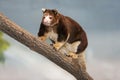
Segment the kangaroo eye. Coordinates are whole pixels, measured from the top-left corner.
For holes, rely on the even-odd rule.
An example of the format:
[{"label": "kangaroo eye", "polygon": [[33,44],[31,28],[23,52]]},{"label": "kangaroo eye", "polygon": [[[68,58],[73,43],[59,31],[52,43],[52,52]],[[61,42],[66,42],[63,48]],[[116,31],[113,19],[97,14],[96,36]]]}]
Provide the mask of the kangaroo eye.
[{"label": "kangaroo eye", "polygon": [[49,17],[49,19],[52,19],[52,17]]},{"label": "kangaroo eye", "polygon": [[45,16],[42,17],[45,18]]}]

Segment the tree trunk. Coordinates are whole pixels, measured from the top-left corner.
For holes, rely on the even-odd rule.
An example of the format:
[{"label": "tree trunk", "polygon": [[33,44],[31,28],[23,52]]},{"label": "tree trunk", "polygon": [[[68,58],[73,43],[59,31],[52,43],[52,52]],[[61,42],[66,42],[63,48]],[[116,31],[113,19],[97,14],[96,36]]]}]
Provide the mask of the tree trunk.
[{"label": "tree trunk", "polygon": [[2,14],[0,14],[0,30],[5,33],[7,34],[21,43],[25,45],[39,54],[40,54],[46,57],[53,62],[73,75],[77,80],[93,80],[85,70],[84,72],[79,64],[77,59],[75,59],[71,61],[71,59],[65,56],[59,52],[54,50],[52,46],[50,46],[44,42],[42,42],[36,37],[31,34],[23,29],[19,26],[10,20],[5,16]]}]

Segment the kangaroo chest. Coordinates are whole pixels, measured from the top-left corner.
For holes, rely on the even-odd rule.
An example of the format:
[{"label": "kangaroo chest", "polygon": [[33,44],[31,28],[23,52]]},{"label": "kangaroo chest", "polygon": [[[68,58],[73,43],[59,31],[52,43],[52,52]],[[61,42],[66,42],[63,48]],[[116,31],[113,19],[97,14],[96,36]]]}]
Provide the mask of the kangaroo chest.
[{"label": "kangaroo chest", "polygon": [[47,35],[49,39],[50,39],[56,42],[58,38],[58,34],[52,30],[49,32],[48,31],[48,35]]}]

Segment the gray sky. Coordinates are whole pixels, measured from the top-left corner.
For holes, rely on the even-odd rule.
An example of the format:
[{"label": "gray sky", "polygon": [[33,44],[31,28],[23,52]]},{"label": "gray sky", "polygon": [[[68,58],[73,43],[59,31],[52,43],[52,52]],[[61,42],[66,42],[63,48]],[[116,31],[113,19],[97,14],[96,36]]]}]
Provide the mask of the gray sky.
[{"label": "gray sky", "polygon": [[[120,34],[120,26],[119,28],[120,20],[120,0],[0,0],[0,12],[4,13],[4,14],[16,23],[36,36],[38,31],[41,19],[42,13],[41,9],[44,8],[54,8],[64,15],[68,16],[80,23],[87,33],[88,39],[87,56],[87,60],[88,70],[92,70],[91,71],[90,75],[93,75],[94,79],[97,80],[112,80],[115,78],[116,80],[120,80],[120,75],[119,77],[120,70],[118,69],[120,66],[119,62],[120,56]],[[12,39],[11,41],[11,38],[6,38],[11,44],[11,46],[6,54],[6,61],[5,68],[1,66],[0,65],[0,70],[2,74],[0,76],[0,80],[2,78],[6,80],[14,79],[18,79],[19,80],[22,75],[23,79],[24,80],[28,79],[31,80],[36,80],[40,78],[44,80],[47,80],[47,78],[50,80],[66,80],[65,77],[69,80],[70,80],[67,76],[68,75],[67,73],[64,77],[60,74],[64,74],[60,72],[55,72],[60,70],[57,69],[56,71],[55,67],[50,66],[49,62],[42,58],[37,54],[33,55],[31,51],[27,52],[28,48],[27,49],[23,47],[23,46]],[[46,74],[49,70],[50,73]],[[103,73],[100,76],[99,73]],[[26,75],[23,77],[24,73]],[[70,79],[72,80],[74,79],[72,78]],[[103,71],[106,70],[106,72]],[[47,76],[49,75],[50,77]]]},{"label": "gray sky", "polygon": [[20,25],[24,28],[28,30],[34,34],[36,34],[38,28],[40,23],[42,14],[41,9],[42,8],[53,8],[58,9],[59,12],[63,14],[71,17],[81,24],[83,27],[89,31],[90,30],[103,30],[105,31],[118,30],[120,29],[119,25],[120,19],[120,15],[119,17],[120,12],[119,7],[120,9],[120,4],[119,6],[120,0],[33,0],[35,1],[31,0],[0,0],[0,12],[4,13],[7,16],[15,22]]},{"label": "gray sky", "polygon": [[[42,15],[42,11],[40,10],[43,8],[54,8],[64,15],[68,16],[80,23],[87,33],[89,42],[88,49],[92,50],[94,54],[98,56],[102,55],[103,58],[108,58],[108,55],[113,56],[111,57],[116,56],[113,54],[118,54],[120,45],[120,40],[119,35],[120,29],[119,25],[120,21],[120,15],[119,17],[120,12],[119,7],[120,9],[120,4],[119,6],[120,0],[9,0],[0,0],[0,12],[4,13],[4,14],[16,23],[33,34],[37,36],[37,33],[39,28]],[[114,57],[115,58],[119,56]]]}]

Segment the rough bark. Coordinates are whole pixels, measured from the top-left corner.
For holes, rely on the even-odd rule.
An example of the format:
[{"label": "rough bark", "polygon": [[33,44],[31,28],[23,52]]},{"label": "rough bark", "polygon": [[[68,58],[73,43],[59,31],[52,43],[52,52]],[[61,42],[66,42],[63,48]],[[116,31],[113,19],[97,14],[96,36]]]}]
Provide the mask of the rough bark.
[{"label": "rough bark", "polygon": [[60,54],[60,52],[54,50],[53,47],[52,47],[45,43],[40,41],[39,39],[23,29],[19,26],[7,18],[7,17],[0,13],[0,31],[1,31],[7,34],[21,43],[25,45],[39,54],[40,54],[46,57],[53,62],[62,68],[70,73],[78,80],[93,80],[86,71],[83,71],[81,67],[78,63],[78,61],[79,60],[75,59],[71,61],[70,58],[67,57],[62,54]]}]

